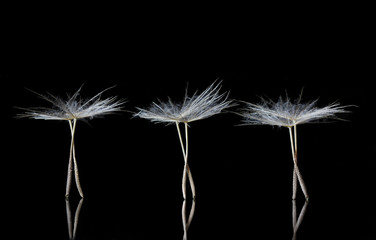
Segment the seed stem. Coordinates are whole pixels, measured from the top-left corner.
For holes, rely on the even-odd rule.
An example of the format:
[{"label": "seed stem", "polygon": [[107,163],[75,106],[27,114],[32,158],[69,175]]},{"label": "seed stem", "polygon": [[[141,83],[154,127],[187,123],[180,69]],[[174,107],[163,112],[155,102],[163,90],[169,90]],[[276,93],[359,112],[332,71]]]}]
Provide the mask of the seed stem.
[{"label": "seed stem", "polygon": [[[296,150],[294,146],[297,146],[296,139],[295,137],[295,144],[294,141],[293,135],[292,130],[292,129],[293,128],[289,127],[289,131],[291,146],[293,160],[294,166],[294,177],[296,174],[296,176],[299,181],[299,183],[303,192],[307,201],[309,198],[306,187],[304,182],[297,164],[297,148]],[[294,179],[293,181],[293,199],[297,198],[296,197],[296,188],[296,179],[295,182],[295,186],[294,183]],[[296,124],[294,127],[294,134],[296,137]]]},{"label": "seed stem", "polygon": [[[69,159],[67,176],[66,191],[65,197],[68,198],[69,198],[70,191],[71,187],[72,176],[73,168],[73,162],[72,160],[74,144],[74,136],[75,124],[72,128],[72,125],[71,120],[68,120],[70,126],[71,134],[71,141]],[[73,132],[72,130],[73,127]]]},{"label": "seed stem", "polygon": [[189,123],[185,122],[185,127],[186,145],[186,149],[185,153],[186,153],[185,159],[188,176],[190,181],[190,185],[192,193],[192,196],[194,200],[196,196],[196,194],[195,187],[192,175],[190,169],[189,165],[188,164],[188,124]]},{"label": "seed stem", "polygon": [[[83,198],[84,196],[80,182],[79,177],[78,166],[76,158],[75,153],[74,136],[76,127],[77,119],[69,120],[68,119],[69,123],[71,132],[71,145],[69,162],[68,167],[67,185],[66,190],[66,198],[68,198],[69,197],[72,179],[72,172],[74,169],[74,174],[75,178],[76,186],[78,190],[81,197]],[[73,158],[73,162],[72,164],[72,160]],[[73,124],[72,125],[72,120],[73,122]]]},{"label": "seed stem", "polygon": [[185,142],[186,140],[185,148],[183,141],[179,125],[179,122],[176,122],[176,125],[179,138],[181,146],[185,164],[184,163],[184,168],[182,182],[182,186],[183,198],[186,199],[186,178],[187,174],[190,182],[190,184],[193,197],[194,199],[195,197],[195,188],[193,179],[188,163],[188,125],[189,124],[185,123]]},{"label": "seed stem", "polygon": [[[296,171],[294,166],[293,173],[293,194],[292,199],[296,199],[297,187],[297,176]],[[295,123],[294,125],[294,153],[296,164],[297,162],[297,128]]]}]

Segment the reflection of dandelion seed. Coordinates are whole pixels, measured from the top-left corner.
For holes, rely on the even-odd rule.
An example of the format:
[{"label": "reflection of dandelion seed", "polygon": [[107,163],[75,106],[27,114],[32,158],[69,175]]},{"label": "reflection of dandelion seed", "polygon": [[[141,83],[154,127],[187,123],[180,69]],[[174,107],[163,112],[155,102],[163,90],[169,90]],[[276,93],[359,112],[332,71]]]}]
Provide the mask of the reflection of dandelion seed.
[{"label": "reflection of dandelion seed", "polygon": [[322,108],[315,107],[317,100],[306,103],[301,103],[301,94],[299,99],[292,103],[288,97],[284,100],[280,97],[278,102],[262,99],[262,103],[258,104],[246,103],[246,108],[239,114],[245,117],[243,121],[244,125],[270,125],[287,127],[289,131],[294,166],[293,183],[293,199],[296,199],[297,177],[303,192],[307,200],[309,197],[302,177],[297,164],[297,125],[300,124],[312,122],[321,119],[336,118],[336,113],[344,113],[348,111],[344,110],[345,106],[341,106],[337,103],[334,103]]},{"label": "reflection of dandelion seed", "polygon": [[190,226],[194,215],[195,209],[195,203],[196,205],[195,199],[193,199],[191,208],[190,213],[188,218],[187,220],[186,213],[186,200],[183,200],[182,209],[182,219],[184,235],[183,236],[183,240],[187,240],[187,238],[188,230]]},{"label": "reflection of dandelion seed", "polygon": [[43,99],[51,103],[54,107],[50,108],[20,108],[26,111],[25,113],[16,115],[19,117],[26,117],[35,119],[52,120],[67,120],[69,124],[71,132],[71,143],[68,170],[66,193],[66,197],[69,197],[73,169],[74,169],[76,186],[82,198],[83,194],[79,179],[78,167],[75,155],[74,137],[77,119],[91,118],[113,113],[121,110],[121,106],[124,102],[123,100],[117,101],[115,97],[104,99],[100,99],[102,93],[109,89],[109,88],[102,91],[93,97],[87,100],[83,100],[79,97],[81,88],[66,100],[56,97],[51,94],[46,95],[36,94]]},{"label": "reflection of dandelion seed", "polygon": [[67,219],[68,231],[69,239],[72,240],[76,239],[76,235],[78,224],[80,213],[83,204],[83,200],[84,200],[82,197],[78,204],[76,209],[73,222],[72,221],[72,214],[70,206],[69,198],[66,198],[66,209]]},{"label": "reflection of dandelion seed", "polygon": [[[168,102],[163,102],[155,103],[154,101],[149,109],[136,108],[140,111],[133,116],[148,119],[153,122],[168,123],[166,124],[175,123],[176,125],[181,146],[185,163],[182,185],[183,197],[186,198],[186,174],[189,178],[193,197],[195,197],[195,189],[193,179],[189,167],[188,162],[188,123],[198,120],[207,118],[214,115],[231,106],[232,101],[227,100],[228,94],[225,93],[219,94],[220,84],[213,83],[204,91],[201,94],[197,95],[197,91],[192,97],[188,97],[186,93],[183,103],[179,104],[175,104],[169,98]],[[185,126],[185,148],[182,138],[179,125],[182,122]]]},{"label": "reflection of dandelion seed", "polygon": [[305,201],[304,205],[301,210],[298,219],[297,217],[297,213],[296,200],[292,200],[292,205],[293,205],[292,209],[293,227],[293,238],[291,239],[295,240],[296,239],[296,235],[299,228],[302,222],[306,212],[309,201]]}]

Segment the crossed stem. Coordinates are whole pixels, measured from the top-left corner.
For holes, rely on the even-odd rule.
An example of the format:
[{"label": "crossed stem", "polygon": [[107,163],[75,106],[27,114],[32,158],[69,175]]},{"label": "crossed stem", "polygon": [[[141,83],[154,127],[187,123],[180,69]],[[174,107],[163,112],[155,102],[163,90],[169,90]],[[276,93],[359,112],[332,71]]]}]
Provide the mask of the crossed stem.
[{"label": "crossed stem", "polygon": [[76,127],[77,119],[72,119],[74,120],[68,120],[71,132],[71,141],[70,152],[68,168],[67,179],[66,192],[65,197],[68,198],[70,193],[72,178],[72,172],[74,171],[75,180],[77,188],[81,197],[83,198],[84,197],[82,189],[80,183],[79,179],[79,175],[77,161],[75,155],[74,136]]},{"label": "crossed stem", "polygon": [[[297,185],[297,179],[305,196],[306,200],[310,199],[309,198],[309,197],[306,187],[299,169],[297,163],[297,132],[296,128],[297,129],[296,125],[294,125],[292,130],[292,127],[289,127],[289,131],[291,146],[293,161],[294,165],[293,178],[293,192],[292,199],[296,199]],[[294,130],[294,134],[293,133]]]},{"label": "crossed stem", "polygon": [[187,174],[189,179],[192,193],[193,199],[194,199],[196,195],[194,182],[193,179],[188,163],[188,125],[185,121],[185,148],[183,142],[179,125],[179,122],[176,122],[176,125],[181,146],[185,164],[184,163],[184,168],[182,182],[182,186],[183,198],[186,199],[186,186]]}]

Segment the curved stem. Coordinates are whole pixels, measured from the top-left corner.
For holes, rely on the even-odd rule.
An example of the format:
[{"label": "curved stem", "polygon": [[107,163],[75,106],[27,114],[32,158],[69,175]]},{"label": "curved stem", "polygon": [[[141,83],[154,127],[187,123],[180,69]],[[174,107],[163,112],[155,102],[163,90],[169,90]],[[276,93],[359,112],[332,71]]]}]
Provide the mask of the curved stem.
[{"label": "curved stem", "polygon": [[293,190],[292,199],[296,200],[294,199],[296,199],[297,187],[297,175],[295,169],[295,168],[294,166],[293,173],[293,182],[292,187],[293,185]]},{"label": "curved stem", "polygon": [[183,156],[185,162],[184,166],[182,182],[182,188],[183,198],[186,199],[186,169],[186,157],[183,141],[181,136],[180,127],[179,129],[179,124],[176,120],[176,125],[180,142],[182,150]]},{"label": "curved stem", "polygon": [[72,177],[73,167],[72,157],[73,153],[74,143],[74,133],[72,133],[72,129],[73,129],[72,125],[71,120],[68,120],[70,126],[71,134],[72,135],[71,138],[70,153],[69,157],[68,170],[67,175],[66,192],[65,197],[68,198],[70,193]]},{"label": "curved stem", "polygon": [[79,177],[78,167],[77,162],[75,155],[75,148],[73,145],[73,160],[74,166],[75,180],[77,188],[81,197],[83,198],[84,196],[80,182]]},{"label": "curved stem", "polygon": [[[296,171],[294,166],[293,173],[293,194],[292,199],[296,199],[297,187],[297,176]],[[295,156],[295,160],[297,164],[297,136],[296,125],[294,125],[294,154],[293,159]]]},{"label": "curved stem", "polygon": [[[294,144],[294,140],[291,127],[289,127],[290,140],[291,144],[292,154],[294,165],[294,177],[296,176],[298,180],[306,199],[308,200],[309,198],[306,187],[300,172],[298,167],[297,164],[297,148],[296,150],[294,146],[297,146],[296,139]],[[297,198],[296,197],[296,185],[297,187],[296,180],[294,184],[294,178],[293,180],[293,199]],[[296,124],[294,127],[294,130],[296,130]],[[296,134],[295,132],[294,135]]]},{"label": "curved stem", "polygon": [[[72,164],[71,161],[73,156],[73,166],[75,177],[76,186],[78,190],[81,197],[83,198],[84,196],[80,182],[79,177],[78,166],[75,154],[74,137],[76,126],[77,120],[75,119],[73,119],[73,127],[71,121],[69,121],[70,125],[71,133],[72,137],[71,150],[70,164]],[[70,169],[70,176],[69,176],[71,179],[71,175],[72,169]],[[69,196],[69,193],[68,194]]]},{"label": "curved stem", "polygon": [[178,133],[179,138],[181,145],[183,155],[184,159],[185,162],[185,151],[183,141],[181,136],[180,127],[179,129],[179,124],[176,120],[176,125]]},{"label": "curved stem", "polygon": [[296,161],[297,159],[297,127],[298,126],[294,125],[294,146],[296,157]]},{"label": "curved stem", "polygon": [[184,163],[184,168],[182,182],[182,186],[183,198],[186,199],[186,176],[188,175],[192,192],[193,198],[195,198],[195,188],[192,175],[187,161],[188,157],[188,125],[189,124],[185,123],[185,135],[186,141],[185,148],[183,141],[179,125],[179,122],[176,121],[176,124],[178,135],[180,142],[184,160],[185,164]]},{"label": "curved stem", "polygon": [[186,183],[187,177],[186,179],[187,173],[187,165],[185,162],[184,167],[182,181],[182,190],[184,201],[186,198]]},{"label": "curved stem", "polygon": [[[298,152],[297,147],[297,128],[295,123],[294,128],[294,149],[295,155],[294,153],[295,158],[295,162],[297,165],[298,155],[297,157]],[[297,198],[296,197],[297,187],[297,174],[294,166],[293,175],[293,199]]]},{"label": "curved stem", "polygon": [[188,125],[185,121],[184,125],[185,123],[185,161],[187,164],[188,158]]},{"label": "curved stem", "polygon": [[301,174],[299,169],[297,165],[295,163],[295,171],[300,184],[302,190],[307,201],[309,200],[309,196],[304,182]]},{"label": "curved stem", "polygon": [[186,142],[185,159],[187,171],[190,182],[190,183],[192,194],[193,199],[195,199],[196,195],[194,182],[193,179],[188,163],[188,125],[185,121],[185,132]]}]

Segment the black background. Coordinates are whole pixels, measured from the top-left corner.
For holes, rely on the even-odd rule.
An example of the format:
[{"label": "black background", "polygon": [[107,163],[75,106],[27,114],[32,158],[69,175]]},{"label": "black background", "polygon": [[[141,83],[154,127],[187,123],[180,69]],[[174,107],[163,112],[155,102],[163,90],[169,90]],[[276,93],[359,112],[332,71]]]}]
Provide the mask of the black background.
[{"label": "black background", "polygon": [[[110,86],[117,86],[103,95],[128,99],[124,107],[127,112],[78,123],[75,142],[82,186],[85,194],[77,231],[77,239],[179,239],[183,237],[181,180],[183,159],[175,127],[151,123],[143,119],[131,118],[137,107],[147,107],[155,99],[181,101],[188,85],[188,92],[202,91],[217,79],[222,80],[222,91],[230,91],[230,98],[257,103],[260,95],[276,99],[287,92],[294,99],[304,87],[303,102],[319,98],[318,107],[337,101],[344,105],[350,105],[351,114],[341,115],[346,121],[318,124],[306,124],[298,127],[299,165],[311,198],[296,239],[370,239],[376,235],[374,184],[375,154],[376,149],[374,119],[374,56],[372,19],[365,10],[346,6],[324,6],[317,9],[303,7],[298,11],[286,11],[276,6],[263,8],[252,7],[222,10],[198,7],[191,10],[188,6],[168,11],[156,11],[153,6],[137,8],[122,6],[49,7],[48,12],[41,9],[31,11],[28,6],[1,10],[8,13],[3,19],[1,66],[2,100],[3,107],[2,186],[4,234],[17,239],[26,234],[31,239],[68,239],[64,194],[70,139],[70,132],[67,122],[20,119],[13,118],[22,111],[13,107],[49,106],[26,88],[42,93],[48,92],[62,97],[75,91],[83,84],[82,95],[89,97]],[[197,191],[196,210],[188,235],[189,239],[292,239],[291,193],[292,167],[290,144],[287,129],[267,126],[237,126],[242,119],[233,113],[224,113],[190,124],[189,161]],[[77,192],[72,188],[71,204],[73,213],[79,200]],[[297,202],[299,211],[305,200],[300,191]]]}]

